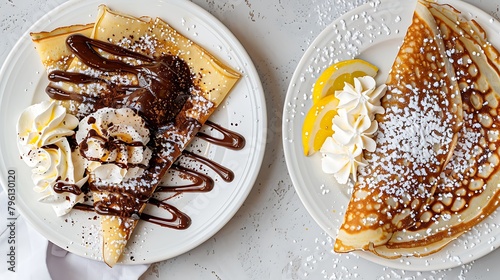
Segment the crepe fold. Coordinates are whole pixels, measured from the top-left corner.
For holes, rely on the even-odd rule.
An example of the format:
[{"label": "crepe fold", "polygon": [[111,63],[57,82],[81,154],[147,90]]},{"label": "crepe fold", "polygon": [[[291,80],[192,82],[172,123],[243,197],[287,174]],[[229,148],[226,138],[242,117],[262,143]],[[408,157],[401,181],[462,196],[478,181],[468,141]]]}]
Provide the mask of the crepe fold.
[{"label": "crepe fold", "polygon": [[443,5],[433,2],[424,2],[440,28],[449,58],[453,63],[463,103],[463,126],[458,135],[458,142],[452,157],[441,174],[436,190],[428,204],[423,207],[415,224],[406,230],[396,232],[385,246],[376,247],[375,252],[381,256],[392,258],[411,255],[424,256],[435,252],[489,216],[500,204],[500,160],[498,148],[500,143],[498,120],[500,89],[500,66],[499,53],[487,40],[486,33],[477,22],[468,20],[459,11],[448,5]]},{"label": "crepe fold", "polygon": [[336,252],[346,252],[354,250],[370,250],[388,243],[396,232],[408,229],[416,224],[423,208],[428,205],[436,191],[440,176],[453,154],[463,122],[462,102],[454,68],[449,56],[439,28],[433,16],[425,5],[419,1],[416,6],[413,18],[387,80],[387,92],[381,103],[386,112],[377,116],[379,130],[375,138],[377,145],[376,152],[365,154],[368,166],[361,170],[346,211],[343,223],[340,227],[334,247]]},{"label": "crepe fold", "polygon": [[35,47],[44,66],[48,72],[56,70],[66,70],[73,60],[74,56],[70,49],[66,45],[66,41],[67,37],[73,34],[81,34],[86,36],[90,36],[94,27],[93,23],[90,24],[66,26],[57,28],[49,32],[44,31],[30,34]]},{"label": "crepe fold", "polygon": [[[129,178],[117,185],[111,185],[102,182],[94,174],[90,174],[89,185],[96,187],[91,189],[95,207],[104,205],[110,209],[125,209],[135,215],[100,215],[101,225],[103,259],[110,267],[118,262],[138,222],[139,217],[164,175],[237,82],[242,75],[226,65],[200,46],[182,35],[160,18],[136,17],[113,11],[101,4],[95,24],[60,28],[50,32],[32,33],[31,35],[41,59],[49,73],[54,70],[60,70],[72,73],[80,73],[90,77],[86,82],[79,83],[59,81],[50,83],[50,87],[70,95],[82,95],[93,99],[108,98],[119,87],[130,89],[140,87],[140,77],[132,71],[102,71],[86,64],[68,49],[66,39],[73,34],[81,34],[94,40],[113,44],[122,49],[118,52],[126,54],[130,51],[138,54],[143,60],[124,55],[114,54],[94,45],[93,49],[105,62],[129,65],[124,68],[129,69],[143,65],[150,60],[159,59],[165,56],[173,56],[185,62],[192,74],[192,86],[190,95],[177,115],[167,123],[158,123],[151,136],[153,154],[148,168],[137,178]],[[96,110],[91,106],[84,106],[76,100],[60,102],[72,113],[82,118]],[[136,197],[130,189],[141,189],[140,197]]]},{"label": "crepe fold", "polygon": [[500,205],[500,154],[498,149],[500,142],[499,118],[500,82],[500,54],[488,41],[486,33],[476,21],[467,19],[454,7],[433,1],[419,0],[411,23],[387,81],[388,91],[382,102],[386,112],[378,118],[380,130],[376,137],[378,146],[375,152],[366,155],[370,164],[362,171],[359,182],[354,185],[353,193],[335,243],[335,251],[369,250],[382,257],[393,258],[404,256],[424,256],[440,250],[450,242],[486,218]]}]

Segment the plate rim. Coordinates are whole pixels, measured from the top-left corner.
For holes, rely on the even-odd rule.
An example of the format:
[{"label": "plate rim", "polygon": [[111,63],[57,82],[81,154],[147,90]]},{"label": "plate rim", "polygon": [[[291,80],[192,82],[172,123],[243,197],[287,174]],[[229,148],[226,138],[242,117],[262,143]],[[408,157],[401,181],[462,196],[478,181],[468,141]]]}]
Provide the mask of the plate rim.
[{"label": "plate rim", "polygon": [[[235,35],[219,20],[209,12],[193,2],[184,0],[148,0],[141,3],[148,5],[160,4],[165,5],[175,5],[185,10],[197,20],[206,24],[207,28],[213,29],[226,40],[221,43],[230,44],[232,54],[237,54],[243,63],[242,67],[244,71],[242,79],[248,79],[249,94],[255,95],[256,108],[254,112],[259,121],[254,123],[255,131],[251,132],[255,135],[254,144],[249,152],[253,155],[253,160],[247,162],[249,172],[243,176],[241,183],[238,187],[245,189],[237,191],[231,198],[232,202],[217,211],[224,214],[213,218],[217,222],[217,226],[210,226],[202,238],[198,238],[189,244],[165,257],[153,257],[146,260],[138,259],[133,261],[123,258],[121,264],[129,265],[158,262],[180,255],[193,249],[212,237],[228,223],[242,206],[254,186],[261,169],[267,142],[267,114],[266,101],[262,84],[257,70],[249,54]],[[10,71],[16,69],[8,66],[17,56],[15,51],[26,44],[26,40],[30,42],[29,33],[44,26],[44,22],[50,21],[60,13],[74,5],[87,6],[93,3],[96,8],[100,4],[104,4],[110,2],[106,0],[101,1],[97,0],[82,2],[78,0],[70,0],[53,8],[34,23],[20,36],[7,56],[0,69],[0,78],[11,74]],[[31,226],[46,238],[63,248],[62,243],[52,241],[45,230],[38,223],[43,222],[43,218],[33,222],[30,216],[25,213],[28,209],[23,209],[26,205],[20,207],[16,200],[16,209]],[[6,171],[9,167],[4,159],[4,151],[0,148],[0,168]],[[0,176],[0,183],[4,191],[7,192],[7,183],[5,171]],[[84,253],[85,252],[71,252],[93,260],[96,258]],[[0,102],[4,101],[7,95],[4,90],[0,95]],[[0,88],[4,89],[8,83],[0,81]],[[243,82],[239,80],[235,86]]]}]

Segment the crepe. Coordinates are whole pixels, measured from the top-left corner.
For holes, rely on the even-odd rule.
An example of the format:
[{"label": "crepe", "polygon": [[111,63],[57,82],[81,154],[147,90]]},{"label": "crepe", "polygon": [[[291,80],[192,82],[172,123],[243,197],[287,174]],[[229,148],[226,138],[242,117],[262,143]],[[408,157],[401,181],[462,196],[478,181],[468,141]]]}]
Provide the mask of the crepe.
[{"label": "crepe", "polygon": [[436,189],[440,173],[452,156],[463,120],[462,102],[455,76],[455,72],[445,53],[445,48],[437,24],[428,9],[422,4],[418,3],[411,23],[387,80],[387,92],[381,103],[386,112],[377,116],[379,130],[375,138],[378,148],[372,153],[366,153],[367,167],[361,169],[350,200],[334,246],[335,252],[346,252],[354,250],[370,250],[389,241],[395,232],[406,229],[416,224],[421,209],[430,202]]},{"label": "crepe", "polygon": [[[31,32],[30,36],[43,65],[45,68],[47,73],[58,70],[63,71],[67,70],[73,61],[74,55],[66,45],[66,38],[74,34],[81,34],[87,36],[91,35],[94,27],[94,23],[74,25],[57,28],[49,32],[45,31],[39,32]],[[68,108],[75,107],[75,102],[71,101],[57,101],[62,105]]]},{"label": "crepe", "polygon": [[70,49],[66,45],[66,38],[73,34],[82,34],[86,36],[90,36],[92,32],[94,25],[92,22],[91,24],[81,25],[75,25],[64,27],[60,27],[49,32],[34,32],[30,33],[31,38],[35,46],[35,48],[44,66],[48,72],[56,70],[66,70],[73,60],[74,56]]},{"label": "crepe", "polygon": [[[97,176],[91,173],[89,181],[93,195],[94,207],[100,215],[103,244],[103,259],[110,267],[117,263],[132,233],[145,206],[164,174],[191,141],[200,128],[211,115],[240,78],[240,74],[224,64],[201,47],[179,33],[162,20],[145,17],[139,18],[111,11],[108,7],[101,5],[90,36],[93,40],[80,36],[74,36],[68,39],[68,46],[77,46],[80,39],[92,45],[92,56],[98,58],[95,62],[82,60],[78,55],[69,63],[63,63],[68,67],[62,72],[51,72],[49,77],[52,81],[47,90],[50,97],[58,99],[71,96],[81,102],[73,102],[67,109],[81,118],[97,110],[96,105],[83,103],[94,100],[96,104],[104,99],[108,100],[105,106],[130,106],[144,114],[148,122],[155,127],[150,147],[154,151],[149,165],[139,177],[127,179],[118,184],[105,183]],[[134,90],[145,87],[144,83],[151,87],[156,83],[172,83],[163,77],[164,71],[156,75],[151,73],[168,64],[167,72],[178,66],[181,62],[186,64],[193,76],[190,78],[193,85],[189,96],[183,95],[186,100],[182,108],[170,108],[161,101],[153,100],[141,103],[136,103]],[[63,81],[73,73],[82,73],[86,81],[77,83]],[[61,61],[65,59],[68,50],[58,44],[57,50]],[[47,41],[39,40],[38,49],[48,49],[52,47]],[[155,110],[147,116],[144,105],[154,106]],[[106,49],[110,47],[99,42],[104,42],[121,47],[112,51]],[[168,76],[174,81],[182,80],[181,73]],[[50,60],[46,68],[51,69],[60,61]],[[108,65],[117,65],[126,70],[114,69]],[[104,64],[111,69],[102,70]],[[129,97],[123,97],[126,91]]]},{"label": "crepe", "polygon": [[417,223],[407,230],[396,232],[388,243],[375,249],[376,254],[390,258],[409,255],[424,256],[435,252],[489,216],[500,204],[500,160],[497,149],[500,144],[500,134],[497,126],[498,108],[500,97],[500,66],[499,53],[487,40],[486,34],[477,22],[468,20],[458,11],[451,6],[430,2],[423,2],[429,9],[441,30],[446,49],[454,66],[463,102],[464,125],[459,134],[457,146],[450,161],[441,174],[439,184],[431,201],[422,211]]}]

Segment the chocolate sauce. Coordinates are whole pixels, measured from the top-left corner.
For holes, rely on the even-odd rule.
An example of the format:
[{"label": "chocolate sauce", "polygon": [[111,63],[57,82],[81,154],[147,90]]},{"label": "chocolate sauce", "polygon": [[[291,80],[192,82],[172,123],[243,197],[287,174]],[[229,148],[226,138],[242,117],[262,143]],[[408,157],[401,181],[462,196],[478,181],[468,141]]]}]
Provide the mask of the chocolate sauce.
[{"label": "chocolate sauce", "polygon": [[[51,82],[61,82],[82,85],[93,83],[101,85],[102,92],[94,92],[92,96],[68,92],[53,83],[46,88],[46,92],[54,100],[72,100],[89,106],[91,111],[106,107],[135,109],[145,120],[155,137],[146,145],[154,151],[149,166],[140,166],[145,169],[141,177],[127,180],[128,187],[112,184],[103,184],[97,180],[88,184],[89,190],[108,193],[106,200],[94,202],[94,206],[79,204],[73,208],[88,211],[94,211],[102,215],[114,215],[124,217],[138,217],[146,221],[166,227],[181,229],[188,228],[191,222],[189,217],[167,202],[152,198],[152,192],[170,167],[177,172],[183,173],[193,183],[180,186],[158,186],[156,192],[209,192],[214,186],[213,179],[199,172],[177,165],[173,165],[175,159],[181,155],[181,147],[175,141],[175,137],[190,139],[198,133],[198,137],[214,144],[237,150],[242,149],[245,145],[245,139],[240,135],[208,121],[208,126],[220,132],[223,136],[218,138],[199,132],[201,125],[198,121],[179,113],[190,109],[194,105],[187,101],[194,87],[192,74],[186,62],[179,57],[167,54],[152,58],[107,42],[91,39],[82,35],[70,35],[67,40],[67,45],[76,56],[89,67],[104,73],[100,77],[95,77],[88,74],[54,71],[48,75]],[[119,149],[119,145],[135,146],[144,145],[140,143],[125,143],[116,139],[102,139],[97,133],[90,131],[86,139],[79,148],[82,155],[88,159],[100,161],[86,156],[88,148],[86,143],[89,138],[100,139],[109,151]],[[182,154],[209,166],[227,182],[234,180],[234,172],[204,157],[185,151]],[[145,203],[153,204],[171,213],[173,218],[162,218],[143,213],[138,215],[137,211]],[[109,78],[117,75],[132,74],[137,78],[138,85],[122,85]],[[98,49],[118,57],[135,59],[137,65],[128,64],[121,60],[106,58],[95,50]],[[71,184],[57,184],[54,188],[58,191],[80,192]],[[173,136],[170,127],[176,127],[179,134]],[[132,167],[127,165],[122,168]],[[166,153],[166,147],[170,147]]]},{"label": "chocolate sauce", "polygon": [[[61,193],[68,192],[76,195],[80,195],[82,192],[81,188],[75,184],[60,180],[61,179],[60,175],[57,179],[58,181],[54,184],[53,189],[55,192],[61,194]],[[51,145],[47,145],[43,146],[43,148],[48,149],[53,149],[57,150],[61,149],[55,144],[49,144]]]},{"label": "chocolate sauce", "polygon": [[[212,178],[208,176],[189,168],[174,164],[170,169],[181,173],[193,183],[179,186],[158,186],[154,192],[174,192],[178,193],[189,192],[207,192],[212,190],[214,186],[214,182]],[[170,219],[158,217],[149,214],[141,213],[140,218],[145,221],[154,223],[164,227],[183,229],[188,227],[191,220],[186,214],[164,201],[160,201],[153,198],[143,198],[137,198],[144,202],[158,206],[168,211],[174,216]],[[123,197],[114,195],[110,198],[108,203],[100,202],[95,203],[95,206],[77,203],[74,207],[74,209],[85,211],[94,211],[102,215],[113,215],[131,217],[134,210],[132,207],[118,208],[112,206],[113,204],[117,205],[123,203],[126,205],[131,205],[130,201],[124,201]],[[227,170],[219,165],[203,157],[194,154],[186,151],[182,155],[189,155],[192,159],[204,162],[206,161],[210,162],[210,166],[215,165]],[[114,191],[108,187],[103,189],[94,186],[90,188],[95,191],[105,190]],[[130,195],[125,194],[124,197],[130,198]],[[143,193],[141,190],[137,193]]]},{"label": "chocolate sauce", "polygon": [[[146,148],[146,145],[139,141],[127,142],[120,139],[115,138],[111,136],[107,139],[99,134],[96,130],[91,129],[86,136],[81,142],[79,146],[80,155],[90,161],[94,161],[102,163],[112,163],[116,165],[121,168],[127,168],[140,167],[144,169],[148,166],[141,164],[125,163],[119,162],[115,160],[112,161],[104,160],[87,155],[88,149],[88,139],[95,139],[101,141],[101,148],[112,153],[116,150],[118,155],[124,148],[126,153],[126,147],[141,147]],[[94,123],[96,120],[93,118],[89,118],[89,124]]]},{"label": "chocolate sauce", "polygon": [[67,182],[62,181],[57,181],[53,187],[53,190],[57,193],[61,193],[68,192],[76,195],[80,195],[82,192],[82,190],[76,184],[72,184]]},{"label": "chocolate sauce", "polygon": [[[154,198],[150,198],[147,203],[154,205],[163,209],[169,212],[173,216],[170,218],[164,218],[145,213],[140,214],[139,217],[142,220],[156,224],[165,227],[177,229],[185,229],[189,227],[191,223],[190,217],[181,211],[177,208],[167,203]],[[78,203],[74,205],[73,209],[84,211],[93,212],[97,212],[94,206],[82,203]]]},{"label": "chocolate sauce", "polygon": [[181,166],[175,163],[170,169],[181,173],[190,179],[192,183],[183,185],[172,186],[168,186],[162,185],[158,186],[155,192],[208,192],[212,190],[214,186],[214,180],[210,177],[194,170]]},{"label": "chocolate sauce", "polygon": [[[125,87],[117,85],[110,85],[107,81],[109,93],[97,98],[70,93],[50,85],[45,90],[51,98],[59,100],[73,100],[83,103],[92,103],[96,109],[104,107],[111,107],[115,108],[126,107],[134,109],[152,125],[157,127],[170,121],[180,112],[189,96],[193,87],[192,76],[189,67],[184,60],[176,56],[166,54],[154,59],[115,45],[76,34],[68,37],[67,44],[74,54],[86,65],[94,69],[107,73],[130,73],[136,75],[139,85],[132,87]],[[56,82],[69,82],[75,84],[98,82],[103,83],[103,79],[94,77],[84,74],[78,74],[60,71],[54,71],[49,76],[50,80]],[[119,60],[105,58],[93,48],[99,48],[113,55],[132,58],[138,60],[138,65],[131,65]]]},{"label": "chocolate sauce", "polygon": [[[102,215],[113,215],[125,217],[129,217],[133,215],[138,204],[146,202],[149,196],[148,193],[149,188],[141,184],[137,184],[136,189],[121,190],[119,186],[96,186],[91,183],[91,190],[96,191],[109,191],[111,194],[106,203],[101,201],[95,203],[96,212]],[[193,183],[182,186],[158,186],[154,192],[206,192],[212,190],[214,184],[213,179],[196,171],[177,165],[171,165],[172,169],[182,173],[191,179]],[[230,170],[204,157],[195,154],[186,150],[181,152],[183,156],[189,157],[206,165],[216,172],[225,182],[230,182],[234,180],[234,173]],[[184,126],[192,125],[192,119],[186,119]],[[150,181],[139,178],[138,181]],[[149,174],[150,170],[146,170],[145,174]],[[167,143],[169,140],[162,139]],[[123,205],[118,208],[117,205]]]},{"label": "chocolate sauce", "polygon": [[[134,194],[126,193],[116,193],[110,192],[105,200],[94,202],[94,208],[97,213],[101,215],[110,215],[124,217],[130,217],[134,214],[136,214],[137,209],[137,199]],[[148,200],[143,200],[142,203],[146,202]]]},{"label": "chocolate sauce", "polygon": [[140,216],[141,219],[145,221],[160,225],[160,226],[178,229],[185,229],[189,227],[191,223],[190,217],[175,207],[169,204],[154,198],[150,198],[148,202],[150,204],[155,205],[162,208],[166,210],[172,214],[172,218],[163,218],[151,215],[143,212]]},{"label": "chocolate sauce", "polygon": [[80,103],[86,104],[91,103],[93,104],[97,102],[97,99],[95,98],[83,95],[80,94],[67,92],[63,90],[49,85],[50,86],[47,86],[45,91],[50,98],[56,100],[72,100],[77,102]]},{"label": "chocolate sauce", "polygon": [[73,207],[73,209],[89,212],[94,212],[95,210],[93,205],[91,205],[80,203],[76,203]]},{"label": "chocolate sauce", "polygon": [[82,73],[72,72],[68,72],[57,70],[50,72],[47,78],[51,81],[58,82],[67,82],[77,84],[81,84],[96,83],[105,82],[105,80],[95,77],[90,76]]},{"label": "chocolate sauce", "polygon": [[182,153],[182,155],[186,156],[203,163],[204,164],[208,166],[216,172],[224,181],[229,182],[233,181],[234,179],[234,174],[230,169],[226,168],[219,164],[199,155],[197,155],[189,151],[185,150]]},{"label": "chocolate sauce", "polygon": [[48,144],[50,145],[45,145],[41,147],[44,149],[50,149],[59,150],[59,146],[58,146],[55,144]]},{"label": "chocolate sauce", "polygon": [[68,92],[51,84],[48,85],[45,90],[49,97],[56,100],[72,100],[81,103],[93,106],[94,110],[106,107],[123,108],[126,97],[136,90],[141,88],[137,86],[127,85],[120,85],[114,84],[105,79],[102,79],[85,74],[55,70],[50,73],[48,77],[51,82],[63,82],[77,84],[84,84],[95,83],[105,85],[104,93],[97,93],[98,97],[85,95],[84,93],[76,93]]},{"label": "chocolate sauce", "polygon": [[197,137],[201,138],[208,142],[225,147],[231,149],[236,150],[240,150],[244,148],[245,144],[245,140],[243,136],[235,132],[229,130],[221,126],[210,121],[206,121],[205,125],[209,126],[213,129],[217,130],[223,135],[223,139],[217,138],[202,132],[198,132]]}]

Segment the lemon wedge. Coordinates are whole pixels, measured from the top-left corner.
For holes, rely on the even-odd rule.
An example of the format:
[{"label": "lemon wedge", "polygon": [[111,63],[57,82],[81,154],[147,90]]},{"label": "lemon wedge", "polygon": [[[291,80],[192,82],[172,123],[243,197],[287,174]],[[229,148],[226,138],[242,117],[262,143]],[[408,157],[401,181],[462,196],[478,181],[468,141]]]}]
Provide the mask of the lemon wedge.
[{"label": "lemon wedge", "polygon": [[347,60],[336,63],[328,67],[319,77],[314,85],[312,94],[313,102],[314,104],[326,96],[333,95],[335,91],[344,89],[345,82],[353,84],[355,77],[370,76],[375,77],[378,71],[377,67],[361,59],[350,59],[352,60]]},{"label": "lemon wedge", "polygon": [[302,142],[305,156],[310,156],[319,150],[327,138],[333,134],[332,125],[332,121],[337,112],[337,108],[339,101],[334,95],[329,95],[316,102],[308,112],[305,118],[302,130]]}]

